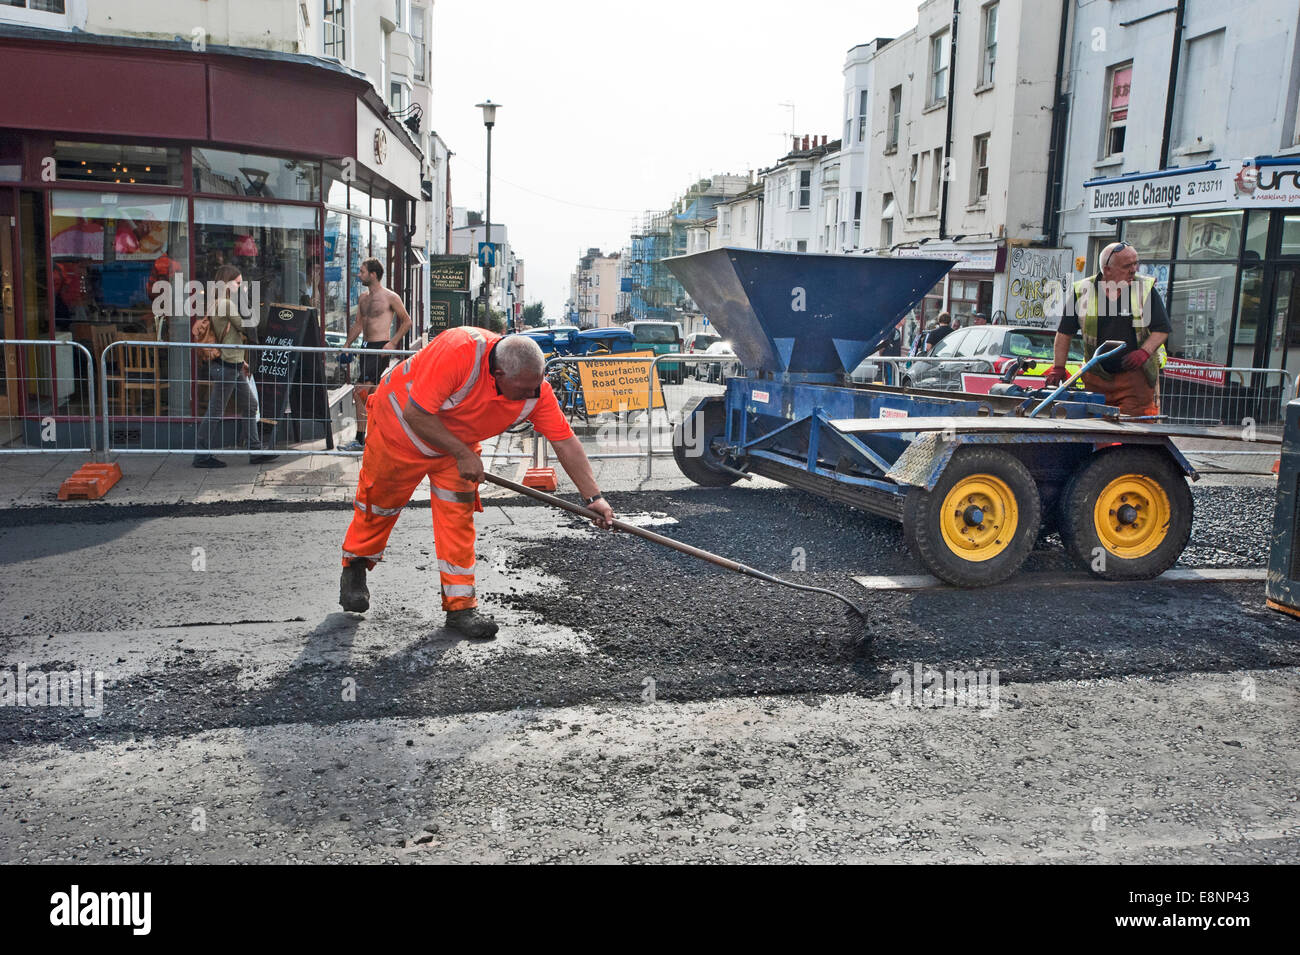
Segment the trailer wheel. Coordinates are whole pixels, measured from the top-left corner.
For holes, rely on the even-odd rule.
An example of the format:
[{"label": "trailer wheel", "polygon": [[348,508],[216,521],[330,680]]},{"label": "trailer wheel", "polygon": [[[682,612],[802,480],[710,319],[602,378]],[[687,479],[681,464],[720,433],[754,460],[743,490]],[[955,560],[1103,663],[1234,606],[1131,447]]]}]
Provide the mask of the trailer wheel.
[{"label": "trailer wheel", "polygon": [[903,524],[908,546],[928,570],[943,581],[961,587],[985,586],[999,582],[1013,574],[1032,550],[1040,524],[1040,502],[1035,482],[1027,467],[1015,456],[994,448],[966,446],[958,450],[933,491],[911,487],[904,502]]},{"label": "trailer wheel", "polygon": [[725,487],[734,484],[739,477],[719,468],[718,464],[729,463],[717,450],[717,446],[725,437],[725,407],[721,400],[705,400],[698,404],[676,427],[673,434],[673,456],[681,472],[696,484],[705,487]]},{"label": "trailer wheel", "polygon": [[1167,455],[1149,448],[1122,447],[1098,453],[1073,475],[1063,495],[1060,510],[1060,532],[1067,551],[1079,566],[1099,578],[1110,580],[1141,580],[1159,576],[1178,560],[1190,537],[1194,503],[1185,479]]}]

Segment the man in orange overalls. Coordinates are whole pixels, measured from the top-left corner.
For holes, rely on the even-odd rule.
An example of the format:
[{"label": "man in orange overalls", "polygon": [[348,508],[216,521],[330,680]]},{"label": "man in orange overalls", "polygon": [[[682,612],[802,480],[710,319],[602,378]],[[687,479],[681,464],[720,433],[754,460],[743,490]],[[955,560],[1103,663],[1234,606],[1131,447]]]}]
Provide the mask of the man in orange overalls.
[{"label": "man in orange overalls", "polygon": [[480,442],[526,420],[551,443],[560,462],[589,507],[600,515],[597,525],[609,529],[615,513],[599,491],[587,457],[560,410],[549,383],[544,381],[544,357],[536,342],[522,336],[503,337],[472,326],[445,330],[416,354],[390,368],[368,400],[370,422],[351,524],[344,539],[340,602],[344,610],[363,613],[370,607],[365,575],[381,558],[390,534],[404,505],[424,477],[430,480],[435,544],[447,627],[471,638],[489,639],[496,635],[497,623],[476,610],[474,512],[483,510],[476,490],[484,475]]}]

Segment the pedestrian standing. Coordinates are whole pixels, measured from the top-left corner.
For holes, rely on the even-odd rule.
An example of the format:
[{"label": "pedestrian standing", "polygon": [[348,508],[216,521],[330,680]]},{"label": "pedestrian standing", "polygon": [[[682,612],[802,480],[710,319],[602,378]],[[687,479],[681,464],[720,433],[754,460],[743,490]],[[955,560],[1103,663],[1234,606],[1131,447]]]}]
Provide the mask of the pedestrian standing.
[{"label": "pedestrian standing", "polygon": [[[278,455],[260,453],[262,445],[259,423],[260,407],[256,388],[251,378],[246,352],[240,347],[222,347],[215,358],[202,362],[198,373],[210,382],[206,413],[197,430],[196,445],[197,453],[193,461],[195,468],[224,468],[226,463],[211,454],[213,425],[219,427],[227,402],[234,396],[236,408],[246,429],[251,464],[267,463],[276,459]],[[213,301],[208,304],[207,316],[217,345],[239,346],[248,342],[237,300],[238,291],[242,283],[242,274],[237,266],[226,264],[216,270]]]}]

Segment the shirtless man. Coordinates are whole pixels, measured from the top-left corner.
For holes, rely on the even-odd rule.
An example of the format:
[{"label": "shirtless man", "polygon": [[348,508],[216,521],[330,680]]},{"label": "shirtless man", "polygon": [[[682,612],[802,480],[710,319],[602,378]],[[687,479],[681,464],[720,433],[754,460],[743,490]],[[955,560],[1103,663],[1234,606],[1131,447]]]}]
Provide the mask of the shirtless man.
[{"label": "shirtless man", "polygon": [[[367,420],[366,401],[389,363],[388,357],[368,352],[395,349],[412,326],[411,319],[398,295],[381,284],[385,266],[373,256],[362,261],[357,278],[366,289],[359,297],[356,314],[344,345],[345,350],[359,336],[364,335],[366,352],[361,353],[354,393],[358,420],[356,439],[340,450],[357,451],[364,449]],[[394,332],[395,317],[397,327]]]}]

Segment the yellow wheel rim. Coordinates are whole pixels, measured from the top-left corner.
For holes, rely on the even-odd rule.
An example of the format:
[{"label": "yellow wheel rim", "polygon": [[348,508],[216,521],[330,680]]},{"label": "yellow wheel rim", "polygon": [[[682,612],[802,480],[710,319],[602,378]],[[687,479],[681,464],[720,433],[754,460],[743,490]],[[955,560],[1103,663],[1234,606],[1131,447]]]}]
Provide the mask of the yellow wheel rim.
[{"label": "yellow wheel rim", "polygon": [[1112,555],[1127,559],[1140,558],[1154,551],[1166,539],[1171,519],[1171,505],[1167,494],[1157,481],[1145,475],[1127,474],[1113,480],[1103,489],[1094,506],[1094,525],[1101,544]]},{"label": "yellow wheel rim", "polygon": [[1019,515],[1014,493],[1004,481],[990,474],[975,474],[962,479],[950,490],[944,499],[940,513],[940,528],[944,542],[953,553],[968,561],[979,562],[990,560],[1004,552],[1014,539]]}]

